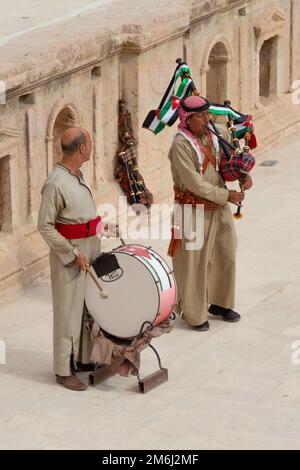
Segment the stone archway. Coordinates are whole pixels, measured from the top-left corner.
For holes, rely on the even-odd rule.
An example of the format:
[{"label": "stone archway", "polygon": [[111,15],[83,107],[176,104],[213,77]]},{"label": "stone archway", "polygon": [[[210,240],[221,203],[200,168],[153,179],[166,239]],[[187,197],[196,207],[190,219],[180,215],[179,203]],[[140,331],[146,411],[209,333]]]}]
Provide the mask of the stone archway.
[{"label": "stone archway", "polygon": [[60,137],[64,130],[73,126],[80,126],[82,121],[82,116],[80,111],[76,104],[69,100],[58,100],[55,104],[50,115],[48,122],[46,139],[47,151],[47,175],[51,172],[54,166],[61,158],[61,152]]},{"label": "stone archway", "polygon": [[77,125],[76,117],[72,109],[68,107],[64,107],[58,114],[53,127],[53,167],[60,161],[62,156],[61,145],[61,136],[64,131],[69,128]]},{"label": "stone archway", "polygon": [[227,98],[227,87],[228,73],[227,66],[229,59],[229,55],[227,50],[223,42],[219,41],[213,46],[209,54],[208,61],[208,69],[206,78],[207,84],[207,91],[206,95],[208,100],[215,103],[223,103]]}]

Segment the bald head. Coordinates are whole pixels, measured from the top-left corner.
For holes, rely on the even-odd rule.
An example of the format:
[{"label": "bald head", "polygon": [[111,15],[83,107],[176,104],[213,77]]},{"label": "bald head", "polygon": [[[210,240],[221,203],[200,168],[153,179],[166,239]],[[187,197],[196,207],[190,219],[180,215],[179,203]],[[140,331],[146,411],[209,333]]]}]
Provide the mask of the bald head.
[{"label": "bald head", "polygon": [[63,132],[61,139],[61,144],[62,150],[65,155],[72,155],[79,150],[80,145],[86,145],[87,141],[88,133],[85,129],[80,128],[72,127]]}]

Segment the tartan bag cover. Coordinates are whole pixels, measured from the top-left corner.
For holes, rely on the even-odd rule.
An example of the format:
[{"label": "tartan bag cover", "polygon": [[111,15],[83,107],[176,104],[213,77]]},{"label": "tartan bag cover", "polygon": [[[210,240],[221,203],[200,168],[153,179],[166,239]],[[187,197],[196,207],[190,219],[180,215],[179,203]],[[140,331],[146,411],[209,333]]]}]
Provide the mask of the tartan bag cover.
[{"label": "tartan bag cover", "polygon": [[223,152],[222,153],[220,163],[220,172],[224,180],[230,182],[237,180],[240,180],[246,176],[251,171],[255,164],[255,158],[252,154],[248,153],[242,153],[239,155],[232,155],[229,161]]}]

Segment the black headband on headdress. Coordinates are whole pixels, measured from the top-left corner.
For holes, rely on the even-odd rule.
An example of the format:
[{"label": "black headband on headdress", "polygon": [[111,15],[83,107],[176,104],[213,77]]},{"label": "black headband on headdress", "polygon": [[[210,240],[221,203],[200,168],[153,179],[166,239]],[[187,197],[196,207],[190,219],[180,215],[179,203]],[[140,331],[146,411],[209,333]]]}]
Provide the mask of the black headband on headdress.
[{"label": "black headband on headdress", "polygon": [[187,112],[192,112],[196,113],[205,111],[206,110],[210,107],[210,105],[209,101],[204,98],[203,99],[205,100],[205,104],[201,106],[192,108],[186,105],[184,102],[186,98],[185,98],[181,100],[180,104],[183,110]]}]

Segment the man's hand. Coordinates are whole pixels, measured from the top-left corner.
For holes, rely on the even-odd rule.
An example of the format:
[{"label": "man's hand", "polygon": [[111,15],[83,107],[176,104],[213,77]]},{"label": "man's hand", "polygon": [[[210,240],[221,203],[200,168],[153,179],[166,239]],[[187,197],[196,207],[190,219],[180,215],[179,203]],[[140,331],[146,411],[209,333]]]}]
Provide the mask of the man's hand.
[{"label": "man's hand", "polygon": [[233,203],[231,204],[239,205],[239,203],[243,201],[245,196],[243,192],[238,192],[234,190],[229,190],[228,202]]},{"label": "man's hand", "polygon": [[107,238],[113,238],[120,237],[120,232],[119,225],[117,224],[111,223],[107,223],[103,226],[102,231],[102,235],[106,237]]},{"label": "man's hand", "polygon": [[253,183],[252,179],[250,175],[248,175],[247,178],[243,184],[241,188],[243,192],[244,191],[250,189],[252,187]]},{"label": "man's hand", "polygon": [[79,251],[75,261],[76,266],[77,266],[81,269],[85,271],[86,271],[89,266],[89,265],[88,261],[84,252]]}]

